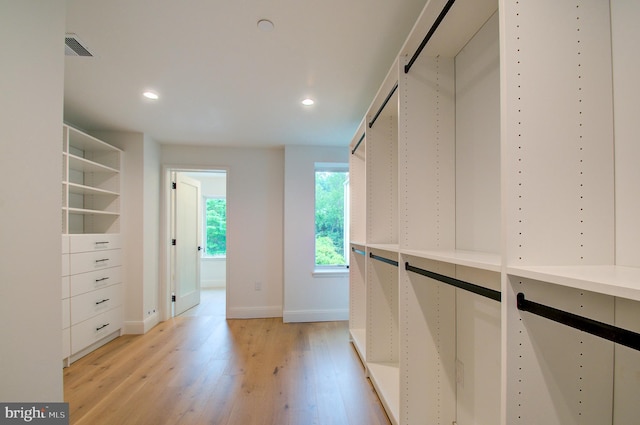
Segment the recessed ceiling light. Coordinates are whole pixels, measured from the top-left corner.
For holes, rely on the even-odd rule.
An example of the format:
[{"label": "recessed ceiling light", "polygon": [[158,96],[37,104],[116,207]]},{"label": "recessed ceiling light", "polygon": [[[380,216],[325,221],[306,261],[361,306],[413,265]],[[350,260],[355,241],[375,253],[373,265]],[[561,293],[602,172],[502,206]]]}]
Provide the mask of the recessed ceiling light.
[{"label": "recessed ceiling light", "polygon": [[266,32],[272,31],[274,28],[274,23],[267,19],[261,19],[257,22],[257,26],[261,31]]},{"label": "recessed ceiling light", "polygon": [[310,106],[314,104],[315,103],[314,100],[310,99],[311,98],[307,98],[303,100],[302,99],[302,104],[306,106]]},{"label": "recessed ceiling light", "polygon": [[150,91],[145,91],[144,93],[143,91],[143,96],[148,99],[154,100],[158,100],[159,98],[158,94],[154,92]]}]

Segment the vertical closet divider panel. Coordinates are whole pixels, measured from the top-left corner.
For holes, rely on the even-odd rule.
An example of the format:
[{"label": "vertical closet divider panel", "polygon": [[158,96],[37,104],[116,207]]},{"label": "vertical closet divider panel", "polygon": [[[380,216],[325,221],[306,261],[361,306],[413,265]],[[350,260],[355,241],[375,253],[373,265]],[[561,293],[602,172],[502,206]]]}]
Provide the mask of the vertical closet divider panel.
[{"label": "vertical closet divider panel", "polygon": [[[640,156],[640,143],[638,143],[638,113],[637,100],[640,96],[640,83],[637,78],[640,73],[640,57],[637,53],[640,30],[637,21],[640,14],[640,2],[619,1],[611,1],[613,76],[615,125],[615,187],[616,209],[616,265],[640,270],[640,198],[637,191],[640,186],[640,168],[637,163]],[[640,352],[617,344],[615,348],[614,405],[614,425],[622,425],[637,422],[640,400]],[[615,324],[620,327],[640,333],[640,307],[638,299],[630,300],[616,297],[615,306]],[[636,286],[640,288],[640,273],[637,273]]]},{"label": "vertical closet divider panel", "polygon": [[566,2],[542,0],[535,2],[501,1],[503,67],[502,104],[504,159],[502,167],[504,187],[503,198],[506,270],[503,289],[506,362],[505,419],[507,424],[609,424],[613,415],[613,343],[517,309],[516,296],[520,292],[533,301],[606,323],[614,322],[614,297],[584,290],[591,287],[575,277],[579,274],[590,274],[588,267],[614,266],[614,182],[611,47],[609,3],[597,0]]},{"label": "vertical closet divider panel", "polygon": [[350,303],[349,324],[351,339],[362,361],[366,366],[366,327],[367,319],[366,264],[366,154],[367,144],[365,138],[365,124],[364,119],[357,131],[350,145],[349,173],[350,217],[349,235],[351,249],[349,255]]},{"label": "vertical closet divider panel", "polygon": [[396,262],[398,258],[398,95],[397,91],[398,71],[398,62],[396,59],[369,110],[366,117],[366,244],[367,248],[366,273],[367,318],[366,325],[366,363],[370,377],[393,424],[397,424],[399,413],[399,302],[398,267],[372,258],[371,253]]}]

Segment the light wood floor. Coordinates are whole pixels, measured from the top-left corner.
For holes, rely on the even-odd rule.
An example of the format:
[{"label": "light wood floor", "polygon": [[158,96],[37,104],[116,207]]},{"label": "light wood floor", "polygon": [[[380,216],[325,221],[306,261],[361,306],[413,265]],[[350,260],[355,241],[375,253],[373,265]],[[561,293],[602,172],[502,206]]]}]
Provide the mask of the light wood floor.
[{"label": "light wood floor", "polygon": [[201,306],[160,324],[143,336],[124,335],[78,361],[64,371],[64,400],[70,403],[70,424],[143,424],[287,425],[337,424],[362,425],[390,424],[383,409],[364,372],[356,353],[349,342],[347,322],[332,322],[283,324],[281,318],[241,320],[225,320],[219,296],[206,290]]}]

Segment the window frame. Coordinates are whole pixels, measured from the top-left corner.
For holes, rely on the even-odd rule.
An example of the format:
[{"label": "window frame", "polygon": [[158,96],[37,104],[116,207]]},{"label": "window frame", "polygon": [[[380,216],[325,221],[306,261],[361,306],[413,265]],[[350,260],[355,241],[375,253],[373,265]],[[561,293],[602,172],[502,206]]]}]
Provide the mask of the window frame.
[{"label": "window frame", "polygon": [[[313,271],[312,275],[315,277],[332,277],[348,275],[349,269],[348,241],[349,217],[349,164],[336,162],[329,163],[323,162],[318,162],[314,164],[314,216],[313,265]],[[315,219],[317,204],[316,182],[318,172],[338,172],[346,174],[346,179],[343,186],[344,201],[343,214],[343,253],[345,264],[326,265],[316,264],[317,259],[316,254],[316,244],[317,240]]]}]

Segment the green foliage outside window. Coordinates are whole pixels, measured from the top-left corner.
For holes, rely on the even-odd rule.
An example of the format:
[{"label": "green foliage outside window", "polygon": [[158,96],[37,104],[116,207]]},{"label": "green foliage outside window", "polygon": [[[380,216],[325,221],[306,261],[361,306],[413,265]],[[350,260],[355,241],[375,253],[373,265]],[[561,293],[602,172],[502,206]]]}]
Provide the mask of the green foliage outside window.
[{"label": "green foliage outside window", "polygon": [[207,198],[205,211],[206,215],[206,240],[205,255],[210,256],[226,256],[226,199],[222,198]]},{"label": "green foliage outside window", "polygon": [[346,265],[344,249],[344,185],[348,177],[348,172],[322,171],[316,171],[316,186],[315,190],[316,196],[315,222],[316,232],[316,265]]}]

